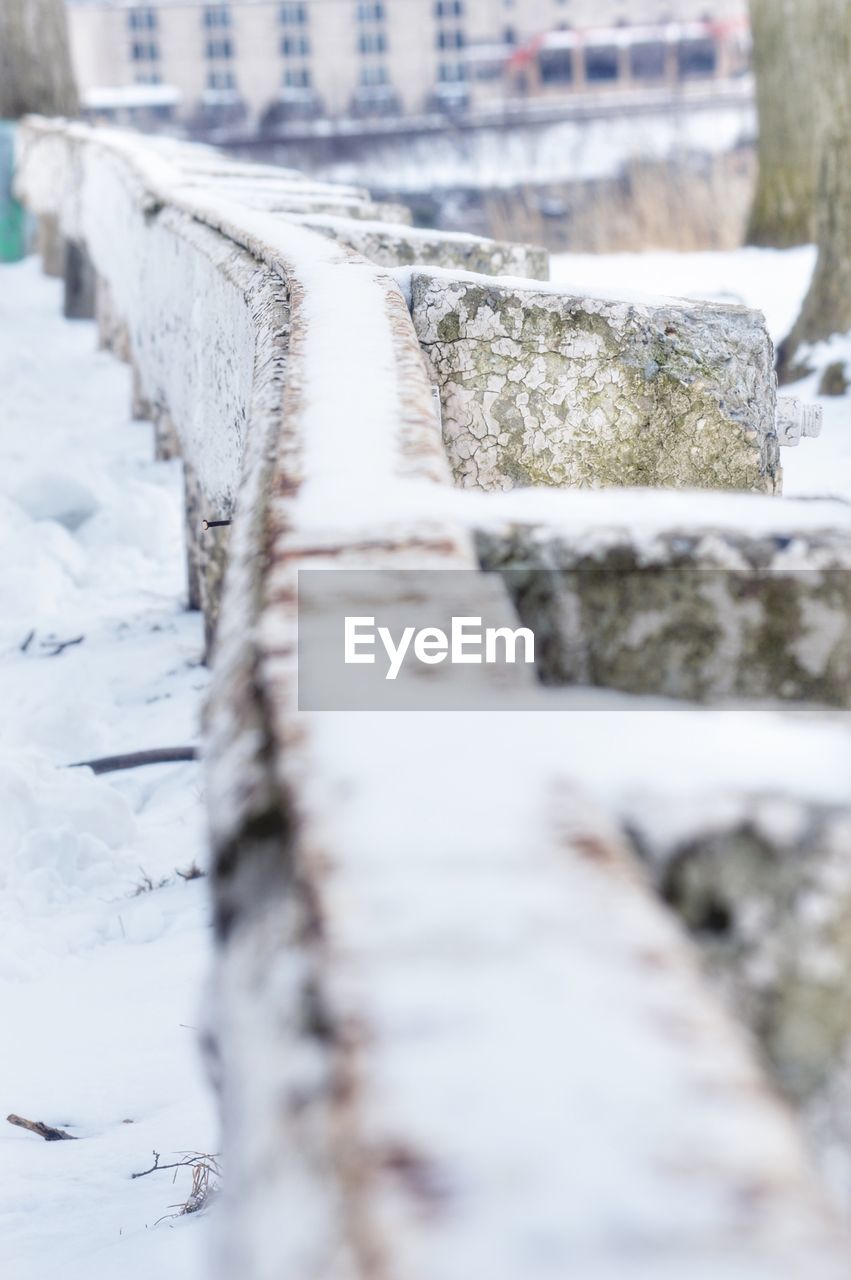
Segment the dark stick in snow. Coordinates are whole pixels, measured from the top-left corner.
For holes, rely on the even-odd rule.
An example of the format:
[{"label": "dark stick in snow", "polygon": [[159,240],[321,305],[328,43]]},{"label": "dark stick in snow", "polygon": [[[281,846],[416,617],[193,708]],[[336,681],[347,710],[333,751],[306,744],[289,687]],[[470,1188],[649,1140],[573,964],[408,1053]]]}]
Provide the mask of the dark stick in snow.
[{"label": "dark stick in snow", "polygon": [[66,1140],[77,1140],[77,1138],[63,1130],[49,1126],[42,1122],[37,1122],[25,1119],[13,1113],[7,1116],[7,1120],[10,1124],[20,1127],[41,1137],[48,1142]]},{"label": "dark stick in snow", "polygon": [[169,748],[154,749],[73,763],[65,767],[74,768],[89,767],[96,775],[158,764],[196,761],[199,757],[198,749],[194,747],[173,747]]}]

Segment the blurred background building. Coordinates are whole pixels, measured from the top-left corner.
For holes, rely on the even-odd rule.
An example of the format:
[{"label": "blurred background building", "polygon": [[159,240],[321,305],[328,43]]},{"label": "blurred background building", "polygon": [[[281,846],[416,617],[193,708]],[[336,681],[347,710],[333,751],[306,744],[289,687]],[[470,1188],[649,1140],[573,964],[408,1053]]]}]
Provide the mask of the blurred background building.
[{"label": "blurred background building", "polygon": [[746,0],[282,0],[234,0],[204,4],[194,0],[158,0],[142,5],[121,0],[68,0],[73,52],[85,110],[90,116],[150,126],[177,124],[193,130],[227,127],[262,133],[339,119],[383,122],[442,113],[455,118],[478,112],[518,115],[604,91],[681,91],[684,85],[737,78],[749,69],[749,41]]}]

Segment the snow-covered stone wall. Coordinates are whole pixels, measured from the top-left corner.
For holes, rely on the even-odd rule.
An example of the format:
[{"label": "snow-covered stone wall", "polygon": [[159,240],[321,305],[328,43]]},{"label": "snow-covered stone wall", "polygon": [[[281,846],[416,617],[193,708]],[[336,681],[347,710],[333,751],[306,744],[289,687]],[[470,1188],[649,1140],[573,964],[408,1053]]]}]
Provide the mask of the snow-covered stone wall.
[{"label": "snow-covered stone wall", "polygon": [[589,298],[522,283],[462,278],[414,269],[410,285],[413,320],[441,390],[444,438],[457,483],[488,490],[532,485],[668,487],[775,491],[779,484],[772,346],[762,316],[740,307],[648,298]]},{"label": "snow-covered stone wall", "polygon": [[[399,277],[352,249],[355,231],[329,236],[302,223],[307,202],[368,207],[357,191],[300,191],[294,174],[248,171],[192,147],[36,120],[22,127],[18,187],[32,209],[85,249],[95,272],[103,338],[134,362],[137,404],[157,419],[160,450],[184,456],[197,594],[218,617],[205,743],[218,947],[215,987],[226,1184],[215,1270],[225,1280],[518,1280],[574,1275],[602,1280],[780,1280],[847,1276],[851,1248],[810,1165],[799,1123],[777,1096],[750,1043],[710,989],[691,947],[621,834],[573,785],[559,716],[308,713],[297,705],[298,573],[308,568],[399,569],[468,570],[466,609],[514,611],[500,579],[478,574],[477,534],[515,524],[558,524],[568,498],[556,489],[475,494],[453,485],[430,373]],[[740,316],[755,345],[754,418],[741,421],[740,386],[722,384],[713,364],[698,388],[716,441],[751,478],[766,474],[771,397],[759,324]],[[633,496],[571,492],[570,508],[594,501],[597,521]],[[199,542],[198,521],[233,515],[228,544]],[[777,528],[776,500],[740,497]],[[687,525],[705,496],[685,494]],[[703,342],[696,310],[688,332]],[[459,296],[451,277],[439,290]]]},{"label": "snow-covered stone wall", "polygon": [[851,707],[851,541],[847,527],[831,525],[830,504],[826,504],[823,527],[795,529],[786,512],[778,511],[775,529],[719,528],[698,508],[686,525],[662,521],[651,543],[626,529],[599,524],[590,540],[552,525],[481,531],[479,547],[483,567],[501,572],[524,624],[534,628],[538,644],[538,668],[547,684],[606,687],[714,704],[741,698]]}]

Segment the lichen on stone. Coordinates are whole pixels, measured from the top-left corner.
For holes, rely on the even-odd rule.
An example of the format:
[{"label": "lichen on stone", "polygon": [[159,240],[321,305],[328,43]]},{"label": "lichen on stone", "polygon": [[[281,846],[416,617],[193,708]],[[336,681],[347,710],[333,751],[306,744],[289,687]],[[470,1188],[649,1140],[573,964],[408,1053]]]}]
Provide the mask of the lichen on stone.
[{"label": "lichen on stone", "polygon": [[458,485],[489,490],[535,485],[567,487],[637,486],[774,492],[779,484],[778,450],[774,424],[775,396],[772,347],[761,315],[740,307],[668,301],[632,303],[577,297],[496,280],[452,279],[425,271],[413,272],[411,314],[441,394],[445,444]]}]

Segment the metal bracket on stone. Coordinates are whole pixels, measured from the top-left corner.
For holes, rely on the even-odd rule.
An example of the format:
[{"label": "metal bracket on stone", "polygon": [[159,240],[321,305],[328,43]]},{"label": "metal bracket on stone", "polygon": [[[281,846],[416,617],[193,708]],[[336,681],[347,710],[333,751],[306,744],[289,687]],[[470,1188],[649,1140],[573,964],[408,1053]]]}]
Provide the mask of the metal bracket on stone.
[{"label": "metal bracket on stone", "polygon": [[787,447],[797,446],[803,437],[814,438],[820,436],[823,419],[823,411],[820,405],[805,402],[794,396],[779,396],[777,400],[776,419],[776,428],[779,445]]},{"label": "metal bracket on stone", "polygon": [[442,409],[440,393],[440,387],[434,384],[430,387],[438,426],[442,429]]}]

